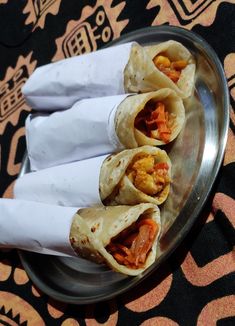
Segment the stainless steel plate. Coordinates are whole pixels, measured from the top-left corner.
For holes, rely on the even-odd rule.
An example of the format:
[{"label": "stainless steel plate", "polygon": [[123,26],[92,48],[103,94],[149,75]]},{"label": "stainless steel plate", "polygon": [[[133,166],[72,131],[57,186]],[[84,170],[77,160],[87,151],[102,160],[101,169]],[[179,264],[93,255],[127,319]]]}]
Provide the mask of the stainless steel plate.
[{"label": "stainless steel plate", "polygon": [[[157,43],[171,39],[181,42],[190,50],[196,59],[197,67],[195,90],[194,95],[189,99],[185,101],[186,113],[186,121],[184,129],[173,143],[165,147],[173,163],[173,183],[170,195],[165,205],[160,208],[163,222],[163,233],[160,240],[157,261],[139,277],[127,277],[109,270],[106,266],[98,265],[79,258],[64,258],[19,251],[22,263],[27,273],[32,280],[43,292],[56,299],[67,303],[80,304],[92,303],[109,299],[122,293],[142,281],[164,261],[180,243],[192,226],[207,199],[221,164],[227,138],[229,118],[229,98],[226,81],[222,67],[215,53],[203,39],[193,33],[180,28],[165,26],[141,29],[123,36],[109,45],[128,42],[134,40],[143,45],[147,45]],[[21,175],[30,171],[26,154],[22,167]]]}]

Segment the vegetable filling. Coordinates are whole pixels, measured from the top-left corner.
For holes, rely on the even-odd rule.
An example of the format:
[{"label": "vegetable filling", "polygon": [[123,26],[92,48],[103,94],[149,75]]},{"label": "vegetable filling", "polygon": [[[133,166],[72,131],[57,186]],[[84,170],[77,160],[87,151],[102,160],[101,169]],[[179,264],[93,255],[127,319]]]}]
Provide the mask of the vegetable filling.
[{"label": "vegetable filling", "polygon": [[135,128],[142,132],[148,137],[161,140],[166,143],[170,142],[170,137],[172,133],[172,129],[175,118],[175,114],[171,113],[167,111],[164,103],[159,101],[160,102],[148,101],[145,106],[144,109],[139,112],[135,119]]},{"label": "vegetable filling", "polygon": [[134,159],[131,164],[128,168],[126,173],[128,177],[137,189],[141,191],[150,196],[155,196],[159,195],[170,182],[169,171],[169,165],[165,162],[161,162],[155,163],[155,158],[151,155],[145,155],[137,155]]},{"label": "vegetable filling", "polygon": [[157,55],[153,58],[153,62],[156,67],[163,73],[168,77],[175,83],[177,83],[180,77],[181,73],[182,70],[187,66],[187,62],[186,60],[182,60],[172,61],[163,53],[159,53],[161,54]]},{"label": "vegetable filling", "polygon": [[158,233],[159,227],[157,223],[149,217],[143,218],[133,224],[111,240],[110,244],[106,247],[107,251],[111,254],[118,263],[126,266],[133,269],[137,269],[143,267],[150,252],[154,241]]}]

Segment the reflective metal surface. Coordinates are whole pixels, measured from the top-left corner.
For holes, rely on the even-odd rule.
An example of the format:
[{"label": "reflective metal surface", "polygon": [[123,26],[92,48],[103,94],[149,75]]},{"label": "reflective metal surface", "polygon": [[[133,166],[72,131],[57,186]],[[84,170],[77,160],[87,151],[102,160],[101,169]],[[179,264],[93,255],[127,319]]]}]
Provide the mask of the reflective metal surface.
[{"label": "reflective metal surface", "polygon": [[[185,101],[186,115],[186,120],[184,128],[176,140],[165,147],[172,161],[173,167],[173,182],[170,195],[166,203],[161,208],[161,213],[163,224],[163,233],[161,237],[157,261],[139,277],[127,277],[111,271],[105,266],[95,264],[79,258],[62,258],[19,251],[23,266],[31,279],[42,291],[55,299],[69,303],[84,304],[96,302],[109,299],[120,294],[141,282],[165,260],[181,242],[191,228],[207,199],[218,172],[222,161],[227,138],[229,118],[229,98],[226,81],[222,67],[215,53],[205,41],[193,33],[180,28],[165,26],[142,29],[123,36],[110,44],[124,43],[135,40],[143,45],[147,45],[157,43],[171,39],[181,42],[192,52],[196,60],[197,68],[195,91],[193,96]],[[28,159],[26,154],[22,167],[21,175],[29,171]]]}]

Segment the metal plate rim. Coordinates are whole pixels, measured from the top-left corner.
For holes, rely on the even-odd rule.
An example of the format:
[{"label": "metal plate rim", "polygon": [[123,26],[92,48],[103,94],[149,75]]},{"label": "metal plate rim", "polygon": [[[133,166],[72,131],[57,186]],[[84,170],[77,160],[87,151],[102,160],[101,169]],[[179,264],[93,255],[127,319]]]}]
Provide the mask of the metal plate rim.
[{"label": "metal plate rim", "polygon": [[[165,25],[167,26],[157,26],[142,28],[123,35],[120,38],[109,43],[108,46],[130,41],[128,39],[134,39],[139,35],[151,33],[152,34],[164,32],[165,33],[178,33],[184,36],[190,40],[200,44],[204,48],[208,51],[208,53],[212,58],[218,71],[218,73],[221,79],[223,87],[224,116],[224,121],[219,142],[219,148],[213,168],[213,173],[212,173],[210,186],[207,187],[205,196],[200,200],[200,204],[197,205],[194,213],[187,224],[182,238],[177,241],[170,249],[167,254],[159,259],[159,263],[157,267],[150,267],[147,273],[146,273],[140,277],[130,278],[130,281],[127,286],[121,288],[114,293],[113,292],[105,295],[101,295],[90,297],[85,299],[80,297],[72,297],[66,296],[53,289],[42,281],[41,281],[40,276],[33,272],[31,267],[27,260],[28,253],[18,249],[18,253],[22,264],[31,281],[39,287],[44,293],[57,300],[71,304],[84,304],[95,303],[108,300],[123,293],[137,285],[147,277],[161,265],[163,261],[165,261],[180,244],[191,228],[208,198],[220,168],[222,162],[228,135],[229,119],[229,91],[228,91],[226,78],[221,64],[214,50],[204,39],[194,32],[183,29],[185,28]],[[27,158],[27,154],[26,152],[22,165],[21,173],[24,173],[25,164]]]}]

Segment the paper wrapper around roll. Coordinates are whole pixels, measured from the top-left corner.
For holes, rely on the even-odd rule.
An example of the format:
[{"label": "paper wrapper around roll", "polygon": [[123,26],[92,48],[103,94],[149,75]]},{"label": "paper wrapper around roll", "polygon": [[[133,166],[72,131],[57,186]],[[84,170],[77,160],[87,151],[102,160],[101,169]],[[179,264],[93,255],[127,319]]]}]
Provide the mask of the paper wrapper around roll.
[{"label": "paper wrapper around roll", "polygon": [[0,223],[1,227],[0,234],[0,247],[5,248],[16,248],[44,254],[58,255],[63,256],[76,256],[74,251],[71,246],[69,239],[70,230],[74,215],[78,210],[78,208],[70,207],[63,207],[28,201],[11,199],[0,199]]},{"label": "paper wrapper around roll", "polygon": [[23,87],[22,91],[27,103],[33,108],[38,110],[53,111],[70,108],[77,101],[85,98],[89,98],[122,94],[126,93],[124,85],[124,70],[130,59],[133,46],[138,47],[138,51],[144,51],[137,43],[132,42],[115,46],[89,53],[61,60],[57,62],[48,64],[40,67],[35,70]]},{"label": "paper wrapper around roll", "polygon": [[98,157],[53,167],[34,172],[28,173],[17,179],[14,188],[14,197],[17,199],[21,199],[47,203],[56,205],[82,207],[93,206],[98,204],[102,205],[99,192],[99,176],[102,164],[107,155]]},{"label": "paper wrapper around roll", "polygon": [[[113,155],[107,156],[107,155],[67,164],[62,165],[26,174],[17,180],[14,187],[14,194],[15,198],[65,206],[77,206],[82,207],[98,205],[103,203],[111,205],[121,204],[126,205],[132,205],[145,202],[149,202],[158,205],[165,201],[169,193],[170,188],[171,162],[165,151],[155,147],[149,146],[143,146],[135,149],[125,150]],[[131,167],[138,158],[142,160],[138,163],[140,167],[138,171]],[[160,185],[159,180],[158,172],[165,174],[162,178],[160,175]],[[156,165],[160,164],[159,169],[154,170]],[[147,161],[143,157],[148,157]],[[151,169],[152,176],[149,175]]]},{"label": "paper wrapper around roll", "polygon": [[[99,263],[105,263],[116,271],[129,275],[136,275],[147,269],[156,259],[156,253],[158,240],[161,228],[160,215],[158,207],[151,204],[142,204],[135,206],[123,206],[81,209],[69,207],[63,207],[19,200],[11,199],[0,199],[0,221],[1,225],[0,240],[0,248],[16,248],[39,253],[46,254],[64,256],[79,256],[93,261]],[[152,238],[151,245],[144,260],[139,265],[128,266],[118,263],[108,248],[113,239],[119,235],[129,227],[137,232],[141,233],[141,226],[136,225],[137,222],[143,224],[143,219],[153,220],[155,227],[154,239]],[[134,253],[133,249],[136,245],[132,245],[130,249]]]},{"label": "paper wrapper around roll", "polygon": [[28,155],[30,162],[31,170],[38,170],[62,164],[85,159],[118,151],[124,148],[123,144],[118,139],[115,129],[115,117],[117,106],[129,95],[119,95],[90,99],[86,99],[75,103],[71,109],[53,113],[49,115],[43,114],[30,115],[26,121],[26,139]]}]

